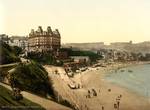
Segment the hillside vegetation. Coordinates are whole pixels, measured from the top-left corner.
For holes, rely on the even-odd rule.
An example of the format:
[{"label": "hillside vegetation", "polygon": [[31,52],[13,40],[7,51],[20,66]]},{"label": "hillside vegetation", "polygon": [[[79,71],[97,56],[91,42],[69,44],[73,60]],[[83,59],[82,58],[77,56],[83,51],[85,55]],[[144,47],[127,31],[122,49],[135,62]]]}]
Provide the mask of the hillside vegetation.
[{"label": "hillside vegetation", "polygon": [[10,73],[10,79],[12,86],[20,88],[21,90],[30,91],[40,95],[45,96],[48,94],[53,95],[52,84],[50,81],[49,77],[48,79],[48,74],[43,67],[39,64],[32,61],[31,63],[24,64],[20,63],[15,69],[14,71]]},{"label": "hillside vegetation", "polygon": [[17,62],[21,61],[19,60],[21,59],[17,56],[21,50],[20,50],[16,47],[11,47],[7,44],[4,42],[0,41],[0,64],[7,64]]},{"label": "hillside vegetation", "polygon": [[27,110],[25,109],[32,110],[44,110],[44,108],[43,108],[39,105],[32,102],[24,98],[22,100],[18,101],[13,100],[12,95],[11,96],[12,92],[11,91],[7,89],[2,86],[0,86],[0,110]]},{"label": "hillside vegetation", "polygon": [[54,64],[55,60],[52,55],[52,53],[39,53],[41,52],[37,53],[31,52],[32,53],[28,53],[28,58],[37,62],[41,64]]}]

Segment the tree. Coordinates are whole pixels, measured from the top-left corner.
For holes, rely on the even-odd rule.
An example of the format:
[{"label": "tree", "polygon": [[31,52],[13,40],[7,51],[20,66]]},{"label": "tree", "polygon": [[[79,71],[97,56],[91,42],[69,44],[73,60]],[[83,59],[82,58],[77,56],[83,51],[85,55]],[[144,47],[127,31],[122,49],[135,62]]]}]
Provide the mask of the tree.
[{"label": "tree", "polygon": [[15,62],[19,62],[20,60],[18,56],[14,53],[13,48],[4,42],[0,41],[0,64],[6,64]]},{"label": "tree", "polygon": [[17,55],[21,54],[22,50],[22,48],[17,46],[14,46],[12,47],[15,54],[16,55]]}]

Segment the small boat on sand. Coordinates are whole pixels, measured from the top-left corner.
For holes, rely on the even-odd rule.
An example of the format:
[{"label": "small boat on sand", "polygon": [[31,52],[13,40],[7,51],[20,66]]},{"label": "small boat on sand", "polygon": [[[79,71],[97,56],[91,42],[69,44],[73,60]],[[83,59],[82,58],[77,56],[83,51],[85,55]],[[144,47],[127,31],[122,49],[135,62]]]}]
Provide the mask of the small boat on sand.
[{"label": "small boat on sand", "polygon": [[126,70],[121,70],[119,71],[124,72]]},{"label": "small boat on sand", "polygon": [[128,72],[134,72],[132,70],[128,70]]}]

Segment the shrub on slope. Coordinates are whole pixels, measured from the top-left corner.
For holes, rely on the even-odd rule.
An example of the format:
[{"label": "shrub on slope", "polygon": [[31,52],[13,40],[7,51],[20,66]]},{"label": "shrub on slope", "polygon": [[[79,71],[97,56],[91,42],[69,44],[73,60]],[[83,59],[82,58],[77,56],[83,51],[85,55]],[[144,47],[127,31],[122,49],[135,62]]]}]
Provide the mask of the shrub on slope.
[{"label": "shrub on slope", "polygon": [[[0,86],[0,92],[1,90],[0,95],[0,110],[26,110],[24,109],[33,110],[45,110],[45,109],[41,107],[41,106],[30,101],[24,98],[22,99],[24,100],[16,101],[12,99],[12,94],[11,96],[12,92],[11,91],[7,89],[2,86]],[[35,108],[31,108],[32,106],[37,107]]]},{"label": "shrub on slope", "polygon": [[26,64],[22,64],[22,63],[16,67],[14,72],[10,73],[11,84],[16,87],[18,87],[22,90],[25,90],[33,92],[37,94],[39,94],[45,96],[47,95],[47,93],[51,95],[53,95],[52,84],[49,79],[48,74],[45,70],[41,65],[34,62],[33,62]]}]

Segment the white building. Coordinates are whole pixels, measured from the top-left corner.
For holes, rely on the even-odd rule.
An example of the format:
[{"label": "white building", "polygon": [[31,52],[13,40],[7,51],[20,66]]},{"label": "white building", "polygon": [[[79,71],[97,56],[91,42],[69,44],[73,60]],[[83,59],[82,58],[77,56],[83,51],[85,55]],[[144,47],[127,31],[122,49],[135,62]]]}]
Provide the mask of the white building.
[{"label": "white building", "polygon": [[90,60],[89,56],[71,56],[69,57],[75,61],[73,62],[79,63],[83,62],[88,63],[90,62]]},{"label": "white building", "polygon": [[28,47],[28,37],[20,36],[11,36],[9,39],[9,45],[12,46],[17,46],[22,48],[23,49],[27,49]]}]

